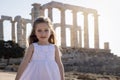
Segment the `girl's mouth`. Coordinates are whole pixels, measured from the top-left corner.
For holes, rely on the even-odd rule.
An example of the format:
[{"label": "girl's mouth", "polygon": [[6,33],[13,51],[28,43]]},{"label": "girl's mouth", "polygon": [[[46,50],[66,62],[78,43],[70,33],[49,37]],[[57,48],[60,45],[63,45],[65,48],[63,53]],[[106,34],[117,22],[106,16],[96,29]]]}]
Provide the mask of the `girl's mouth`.
[{"label": "girl's mouth", "polygon": [[45,37],[40,37],[43,38],[47,38]]}]

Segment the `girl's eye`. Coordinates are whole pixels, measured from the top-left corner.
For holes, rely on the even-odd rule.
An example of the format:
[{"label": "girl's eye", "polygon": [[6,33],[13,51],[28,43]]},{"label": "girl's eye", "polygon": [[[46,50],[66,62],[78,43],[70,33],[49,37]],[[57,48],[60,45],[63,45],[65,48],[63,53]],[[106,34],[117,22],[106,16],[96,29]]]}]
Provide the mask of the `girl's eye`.
[{"label": "girl's eye", "polygon": [[38,30],[38,32],[41,32],[43,30]]},{"label": "girl's eye", "polygon": [[48,30],[45,30],[45,32],[48,32]]}]

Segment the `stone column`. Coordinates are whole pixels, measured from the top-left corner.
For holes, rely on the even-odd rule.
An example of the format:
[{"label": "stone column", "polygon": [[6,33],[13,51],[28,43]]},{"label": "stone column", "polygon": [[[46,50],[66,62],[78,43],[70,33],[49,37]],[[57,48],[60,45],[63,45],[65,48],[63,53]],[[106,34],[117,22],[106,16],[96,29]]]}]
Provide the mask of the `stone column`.
[{"label": "stone column", "polygon": [[41,6],[40,8],[40,16],[44,16],[44,8],[43,10]]},{"label": "stone column", "polygon": [[0,19],[0,40],[4,40],[3,31],[3,21],[4,20]]},{"label": "stone column", "polygon": [[81,28],[80,26],[78,30],[79,32],[79,43],[78,47],[82,48],[82,35]]},{"label": "stone column", "polygon": [[88,25],[88,13],[86,12],[83,13],[84,17],[84,48],[89,48],[89,38]]},{"label": "stone column", "polygon": [[23,23],[22,29],[23,31],[22,35],[23,37],[22,42],[23,40],[23,46],[25,49],[27,44],[26,41],[26,23]]},{"label": "stone column", "polygon": [[17,23],[17,40],[18,44],[22,47],[22,22],[20,18],[19,21]]},{"label": "stone column", "polygon": [[52,11],[52,7],[49,7],[48,10],[48,16],[51,20],[52,22],[53,20]]},{"label": "stone column", "polygon": [[35,19],[34,18],[34,8],[32,8],[31,11],[30,16],[31,14],[32,23],[32,25]]},{"label": "stone column", "polygon": [[109,50],[109,42],[105,42],[104,45],[104,49]]},{"label": "stone column", "polygon": [[32,13],[32,15],[33,20],[32,18],[33,22],[36,18],[40,16],[40,5],[42,4],[35,3],[31,5],[33,6],[32,11],[31,15]]},{"label": "stone column", "polygon": [[71,41],[71,47],[74,47],[74,33],[73,35],[74,31],[73,29],[74,29],[72,25],[70,28],[70,33],[71,39],[70,43]]},{"label": "stone column", "polygon": [[98,22],[98,15],[96,14],[94,14],[94,48],[99,49],[99,35]]},{"label": "stone column", "polygon": [[66,47],[66,34],[65,21],[65,9],[61,9],[61,45],[62,47]]},{"label": "stone column", "polygon": [[11,21],[12,25],[12,31],[11,29],[12,33],[12,41],[16,42],[15,33],[15,21]]},{"label": "stone column", "polygon": [[72,31],[71,35],[72,33],[71,39],[72,45],[71,43],[72,47],[78,47],[78,43],[77,34],[77,11],[74,10],[72,11],[73,15],[73,24],[72,29],[71,33]]}]

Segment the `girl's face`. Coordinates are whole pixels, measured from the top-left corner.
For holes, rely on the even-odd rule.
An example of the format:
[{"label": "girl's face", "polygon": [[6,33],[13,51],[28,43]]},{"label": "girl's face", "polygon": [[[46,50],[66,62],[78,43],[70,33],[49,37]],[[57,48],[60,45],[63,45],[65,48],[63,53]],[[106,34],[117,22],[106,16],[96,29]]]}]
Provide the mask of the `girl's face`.
[{"label": "girl's face", "polygon": [[48,40],[51,34],[51,31],[47,23],[38,23],[40,24],[36,24],[35,29],[35,34],[40,43],[42,42],[43,43],[48,43]]}]

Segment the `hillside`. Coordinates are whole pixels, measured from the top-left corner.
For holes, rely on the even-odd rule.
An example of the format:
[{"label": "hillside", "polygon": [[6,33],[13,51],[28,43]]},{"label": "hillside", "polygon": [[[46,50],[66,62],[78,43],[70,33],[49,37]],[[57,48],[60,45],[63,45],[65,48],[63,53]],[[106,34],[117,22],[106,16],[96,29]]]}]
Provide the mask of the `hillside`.
[{"label": "hillside", "polygon": [[115,55],[114,55],[108,51],[91,49],[92,50],[87,49],[73,48],[64,48],[61,50],[63,54],[62,57],[62,59],[65,69],[66,72],[72,71],[79,72],[88,73],[92,73],[106,75],[111,75],[120,76],[120,57],[119,57]]}]

